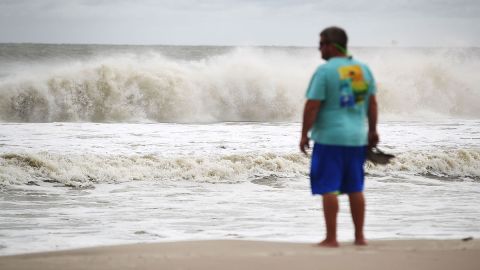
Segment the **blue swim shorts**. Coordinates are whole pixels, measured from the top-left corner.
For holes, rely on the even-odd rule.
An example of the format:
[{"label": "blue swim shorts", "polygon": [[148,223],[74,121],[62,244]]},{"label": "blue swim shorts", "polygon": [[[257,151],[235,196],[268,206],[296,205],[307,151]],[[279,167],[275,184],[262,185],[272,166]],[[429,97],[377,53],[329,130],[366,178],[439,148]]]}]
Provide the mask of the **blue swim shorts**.
[{"label": "blue swim shorts", "polygon": [[319,144],[315,143],[313,150],[311,164],[310,178],[312,194],[341,193],[350,193],[363,191],[364,185],[364,165],[366,157],[366,146],[340,146]]}]

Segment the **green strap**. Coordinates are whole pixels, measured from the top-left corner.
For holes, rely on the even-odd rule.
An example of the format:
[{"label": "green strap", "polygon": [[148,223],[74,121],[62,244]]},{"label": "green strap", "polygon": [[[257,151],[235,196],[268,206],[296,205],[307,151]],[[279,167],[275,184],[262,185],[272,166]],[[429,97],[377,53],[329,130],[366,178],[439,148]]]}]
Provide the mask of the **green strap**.
[{"label": "green strap", "polygon": [[345,48],[340,45],[336,43],[333,43],[333,44],[339,51],[348,56],[348,52]]}]

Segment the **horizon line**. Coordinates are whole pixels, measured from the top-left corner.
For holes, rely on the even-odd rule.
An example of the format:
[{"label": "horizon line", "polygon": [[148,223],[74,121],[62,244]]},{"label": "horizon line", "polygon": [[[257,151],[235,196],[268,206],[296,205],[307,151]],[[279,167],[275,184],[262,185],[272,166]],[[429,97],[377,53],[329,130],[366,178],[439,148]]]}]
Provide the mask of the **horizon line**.
[{"label": "horizon line", "polygon": [[[318,46],[292,45],[276,45],[254,44],[243,44],[239,45],[225,44],[220,45],[218,44],[168,44],[152,43],[148,44],[128,43],[70,43],[66,42],[64,43],[42,42],[0,42],[0,45],[68,45],[83,45],[106,46],[154,46],[187,47],[282,47],[305,48],[315,48]],[[386,45],[382,46],[378,45],[351,45],[347,47],[354,48],[433,48],[437,49],[448,48],[480,48],[479,45],[464,46],[460,45],[450,46],[442,46],[412,45],[405,46],[399,45]]]}]

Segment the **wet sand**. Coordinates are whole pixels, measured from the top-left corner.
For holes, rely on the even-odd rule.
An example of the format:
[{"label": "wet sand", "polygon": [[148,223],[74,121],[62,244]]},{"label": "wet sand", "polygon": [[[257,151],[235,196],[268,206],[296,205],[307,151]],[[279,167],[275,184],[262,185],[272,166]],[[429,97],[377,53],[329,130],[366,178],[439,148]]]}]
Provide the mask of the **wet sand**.
[{"label": "wet sand", "polygon": [[363,247],[354,246],[350,243],[342,243],[341,248],[323,248],[307,243],[268,242],[258,241],[220,240],[212,241],[187,241],[125,245],[85,248],[72,250],[36,253],[0,257],[0,269],[4,270],[17,269],[99,269],[223,269],[293,269],[297,270],[306,269],[411,269],[456,269],[480,269],[480,240],[465,241],[459,240],[404,240],[370,241],[369,246]]}]

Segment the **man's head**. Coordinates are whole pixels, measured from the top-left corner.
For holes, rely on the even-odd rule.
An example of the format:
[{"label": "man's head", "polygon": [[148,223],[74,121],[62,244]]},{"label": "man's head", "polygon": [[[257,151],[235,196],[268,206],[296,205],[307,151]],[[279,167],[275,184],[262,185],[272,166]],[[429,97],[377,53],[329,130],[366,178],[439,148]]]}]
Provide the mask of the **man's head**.
[{"label": "man's head", "polygon": [[348,38],[346,33],[343,29],[338,27],[333,26],[325,29],[320,33],[320,38],[319,49],[321,53],[323,59],[327,60],[332,57],[339,56],[345,56],[347,53],[347,46]]}]

